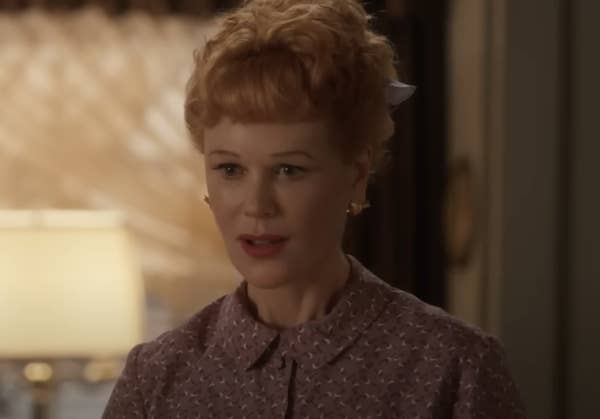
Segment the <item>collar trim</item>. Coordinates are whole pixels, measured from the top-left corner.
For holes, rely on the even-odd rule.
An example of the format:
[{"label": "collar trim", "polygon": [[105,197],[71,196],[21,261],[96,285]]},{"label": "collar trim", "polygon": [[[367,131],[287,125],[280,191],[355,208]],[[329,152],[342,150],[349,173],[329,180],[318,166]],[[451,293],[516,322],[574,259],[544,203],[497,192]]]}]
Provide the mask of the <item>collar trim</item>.
[{"label": "collar trim", "polygon": [[217,323],[217,334],[221,339],[225,351],[244,369],[251,369],[262,358],[266,360],[276,346],[281,346],[282,353],[309,368],[317,369],[333,361],[361,335],[377,318],[391,298],[388,285],[369,271],[353,257],[348,255],[351,265],[351,275],[342,292],[339,300],[329,314],[321,319],[307,322],[302,325],[281,331],[270,327],[256,320],[250,312],[246,295],[246,281],[242,282],[235,291],[224,298]]}]

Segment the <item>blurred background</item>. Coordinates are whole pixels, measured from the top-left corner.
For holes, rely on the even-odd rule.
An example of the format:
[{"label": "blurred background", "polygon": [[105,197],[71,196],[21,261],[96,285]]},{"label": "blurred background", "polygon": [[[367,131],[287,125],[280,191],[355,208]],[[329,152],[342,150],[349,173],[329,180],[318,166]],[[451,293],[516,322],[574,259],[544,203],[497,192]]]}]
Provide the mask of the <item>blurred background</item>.
[{"label": "blurred background", "polygon": [[[131,342],[153,338],[237,286],[239,276],[229,264],[211,215],[202,200],[205,192],[202,158],[189,143],[183,121],[184,84],[192,69],[192,54],[214,30],[214,16],[237,5],[235,0],[0,0],[0,210],[11,216],[0,217],[0,418],[41,417],[49,401],[57,419],[99,418],[121,364],[108,363],[122,360]],[[600,418],[598,375],[600,371],[600,151],[599,76],[600,2],[589,0],[373,0],[364,2],[379,30],[389,36],[398,51],[401,79],[419,87],[414,97],[395,111],[398,130],[390,145],[390,165],[376,177],[368,195],[373,207],[349,223],[344,247],[388,282],[500,337],[532,419]],[[60,347],[43,337],[24,339],[29,294],[51,295],[48,269],[14,275],[17,242],[24,253],[32,250],[19,232],[59,231],[48,246],[65,246],[67,256],[81,247],[105,250],[77,254],[93,272],[107,272],[107,266],[127,266],[112,277],[124,279],[105,283],[96,275],[96,295],[77,294],[87,304],[59,304],[71,318],[95,316],[100,329],[116,313],[139,313],[144,335],[123,327],[122,348],[95,352],[75,341],[68,348],[69,327],[53,327],[51,339],[65,343]],[[31,311],[43,318],[42,296]],[[100,218],[86,218],[80,210],[97,211]],[[25,254],[33,268],[42,259]],[[108,257],[121,247],[127,256]],[[92,305],[106,308],[90,314]],[[25,344],[10,346],[21,337]]]}]

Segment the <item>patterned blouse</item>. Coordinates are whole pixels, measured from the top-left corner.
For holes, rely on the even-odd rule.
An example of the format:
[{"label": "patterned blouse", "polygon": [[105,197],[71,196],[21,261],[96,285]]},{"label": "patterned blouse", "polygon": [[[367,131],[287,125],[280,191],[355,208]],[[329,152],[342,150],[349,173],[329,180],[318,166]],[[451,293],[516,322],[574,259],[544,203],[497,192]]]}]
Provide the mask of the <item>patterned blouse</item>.
[{"label": "patterned blouse", "polygon": [[291,418],[462,418],[494,418],[503,419],[526,418],[519,394],[507,368],[503,350],[496,339],[450,316],[442,310],[426,304],[410,294],[391,287],[351,257],[352,273],[333,309],[323,318],[281,331],[269,327],[253,318],[247,302],[245,280],[234,292],[219,299],[203,309],[183,325],[131,350],[125,368],[114,389],[102,419]]}]

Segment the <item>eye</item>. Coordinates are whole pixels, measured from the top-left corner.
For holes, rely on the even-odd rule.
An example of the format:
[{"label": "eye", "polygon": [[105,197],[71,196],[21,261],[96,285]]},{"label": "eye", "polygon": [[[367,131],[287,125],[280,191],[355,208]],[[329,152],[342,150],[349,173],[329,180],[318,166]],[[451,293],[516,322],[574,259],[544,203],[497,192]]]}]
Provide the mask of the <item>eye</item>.
[{"label": "eye", "polygon": [[305,173],[306,171],[307,170],[301,167],[292,165],[282,164],[277,167],[276,170],[277,175],[278,175],[290,178],[295,178],[299,177]]},{"label": "eye", "polygon": [[213,168],[213,170],[220,171],[223,177],[227,179],[235,179],[240,177],[243,173],[243,169],[240,165],[233,163],[222,163]]}]

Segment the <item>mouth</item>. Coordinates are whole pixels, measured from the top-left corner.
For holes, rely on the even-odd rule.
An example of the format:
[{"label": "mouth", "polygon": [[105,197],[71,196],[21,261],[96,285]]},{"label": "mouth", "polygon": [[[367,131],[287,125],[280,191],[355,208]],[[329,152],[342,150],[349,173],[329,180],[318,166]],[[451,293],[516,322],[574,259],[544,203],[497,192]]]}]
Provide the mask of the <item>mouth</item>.
[{"label": "mouth", "polygon": [[249,256],[257,258],[271,257],[276,255],[282,251],[289,238],[284,236],[276,235],[253,235],[246,234],[238,236],[238,241],[240,242],[243,249]]}]

